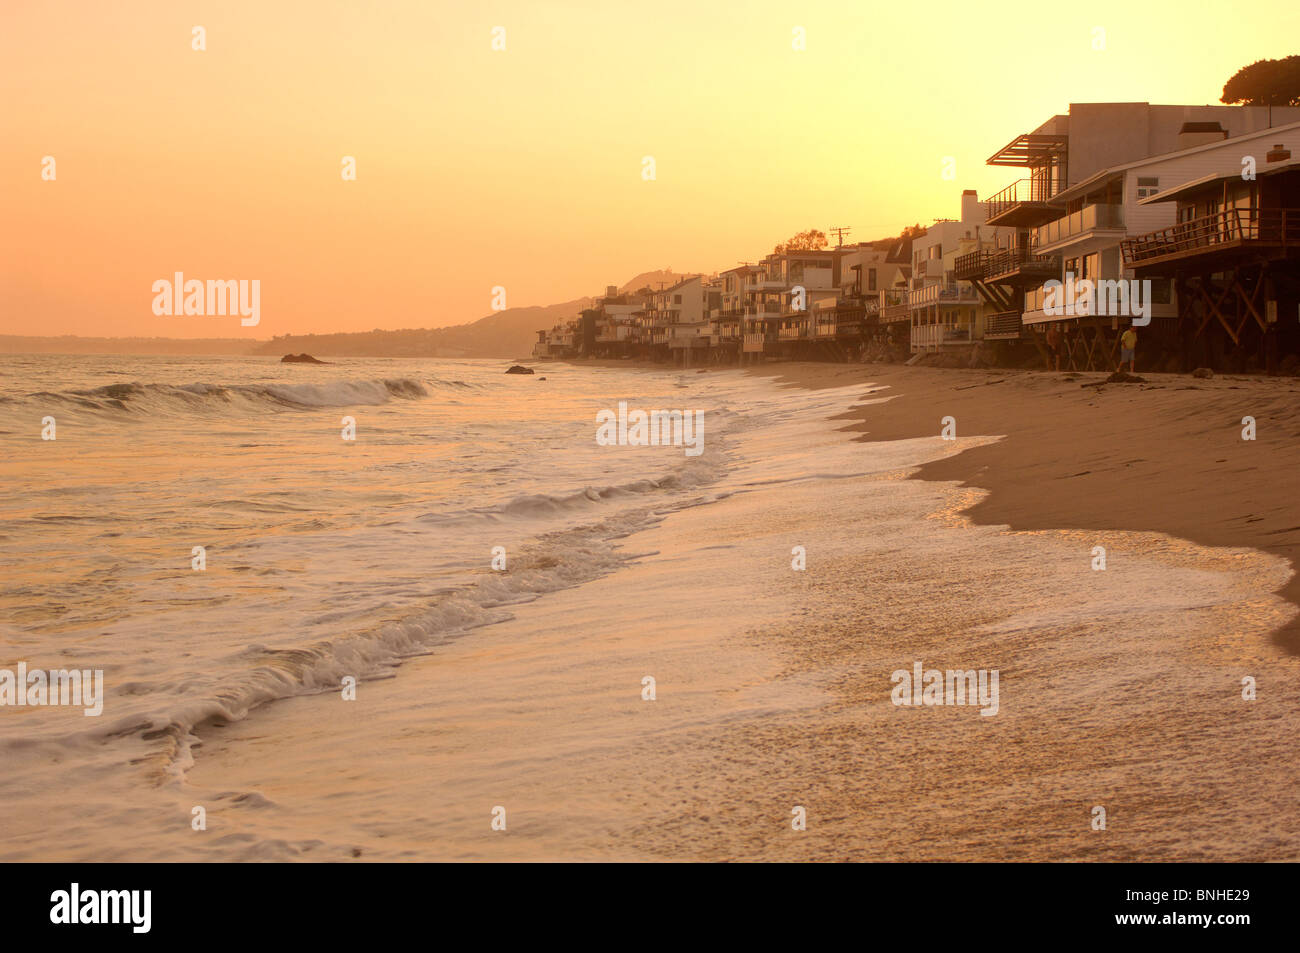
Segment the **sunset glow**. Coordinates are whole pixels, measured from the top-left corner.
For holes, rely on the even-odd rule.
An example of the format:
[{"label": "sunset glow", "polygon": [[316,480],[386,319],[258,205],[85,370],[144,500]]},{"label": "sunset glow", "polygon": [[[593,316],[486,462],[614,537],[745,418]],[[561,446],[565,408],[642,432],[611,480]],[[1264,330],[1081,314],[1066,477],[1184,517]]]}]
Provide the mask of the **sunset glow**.
[{"label": "sunset glow", "polygon": [[[1027,131],[1073,102],[1216,103],[1226,78],[1253,59],[1285,55],[1300,23],[1294,4],[1273,1],[1252,8],[1253,18],[1219,18],[1210,32],[1188,3],[1178,17],[1130,3],[1101,2],[1073,16],[996,15],[979,4],[902,5],[737,3],[724,6],[497,3],[470,10],[450,3],[43,3],[9,0],[0,14],[0,172],[4,233],[0,274],[0,331],[11,334],[267,338],[278,333],[456,325],[489,314],[493,287],[505,287],[511,307],[571,300],[650,269],[712,272],[763,256],[775,242],[803,228],[848,225],[856,242],[955,214],[962,189],[995,192],[1015,177],[983,163],[1015,131]],[[179,271],[205,279],[258,279],[262,287],[261,324],[242,328],[236,318],[157,316],[151,310],[151,283]],[[356,181],[339,175],[344,155],[356,157]],[[194,25],[205,28],[206,50],[191,49]],[[44,156],[57,161],[57,179],[41,179]],[[655,180],[641,176],[645,155],[655,158]],[[496,26],[505,27],[505,50],[491,48]],[[941,176],[946,157],[955,159],[955,177]]]}]

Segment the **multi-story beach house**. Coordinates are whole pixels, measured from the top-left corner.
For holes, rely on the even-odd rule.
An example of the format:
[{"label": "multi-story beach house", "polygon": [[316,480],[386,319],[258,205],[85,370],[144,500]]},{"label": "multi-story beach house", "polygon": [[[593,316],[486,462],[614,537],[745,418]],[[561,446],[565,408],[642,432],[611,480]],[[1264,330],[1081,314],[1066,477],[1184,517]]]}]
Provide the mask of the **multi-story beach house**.
[{"label": "multi-story beach house", "polygon": [[837,268],[839,256],[835,250],[817,250],[793,251],[768,256],[769,273],[775,276],[781,287],[776,299],[780,309],[776,320],[776,353],[786,356],[809,356],[821,332],[821,340],[834,340],[835,334],[834,312],[839,293]]},{"label": "multi-story beach house", "polygon": [[745,320],[749,280],[752,275],[761,274],[763,270],[759,265],[744,264],[722,271],[719,275],[720,283],[720,305],[715,316],[719,346],[725,348],[727,352],[739,362],[744,358],[742,347],[746,333]]},{"label": "multi-story beach house", "polygon": [[[1127,238],[1120,244],[1124,265],[1140,279],[1172,281],[1177,305],[1173,338],[1156,328],[1155,344],[1177,348],[1169,362],[1184,371],[1194,366],[1216,366],[1236,370],[1296,371],[1300,356],[1300,122],[1273,129],[1263,136],[1242,137],[1232,144],[1249,148],[1218,149],[1188,157],[1204,163],[1207,171],[1172,187],[1163,188],[1139,201],[1144,210],[1164,209],[1174,220],[1163,227]],[[1148,352],[1148,332],[1139,332],[1139,355]]]},{"label": "multi-story beach house", "polygon": [[965,190],[961,197],[961,219],[938,221],[911,243],[912,264],[907,303],[910,326],[910,348],[913,353],[932,352],[954,347],[968,347],[983,337],[985,309],[984,301],[970,281],[959,279],[956,274],[956,260],[974,252],[995,250],[999,241],[1007,242],[1014,238],[1014,230],[987,226],[985,209],[974,190]]},{"label": "multi-story beach house", "polygon": [[645,311],[646,295],[618,292],[617,286],[607,286],[604,296],[594,299],[592,306],[595,330],[592,351],[595,355],[606,357],[617,357],[630,356],[638,345],[641,329],[637,319]]},{"label": "multi-story beach house", "polygon": [[785,283],[781,274],[777,255],[773,254],[766,257],[760,266],[747,271],[743,286],[741,363],[750,363],[763,360],[769,349],[774,353],[777,337],[777,323],[783,310],[781,300]]},{"label": "multi-story beach house", "polygon": [[691,351],[705,352],[709,343],[709,326],[705,313],[704,277],[698,275],[682,279],[673,285],[651,293],[651,343],[657,359],[672,359],[685,365],[691,364]]},{"label": "multi-story beach house", "polygon": [[681,325],[695,330],[704,327],[702,284],[701,276],[696,275],[682,279],[670,286],[651,291],[649,295],[642,324],[646,334],[646,342],[649,346],[649,355],[656,360],[665,361],[672,355],[671,342],[686,339],[677,337],[674,329]]},{"label": "multi-story beach house", "polygon": [[887,289],[905,289],[910,275],[910,239],[895,238],[881,241],[858,243],[838,248],[839,295],[834,315],[836,341],[846,357],[858,353],[864,342],[877,333],[883,292]]},{"label": "multi-story beach house", "polygon": [[[1270,127],[1300,120],[1300,107],[1271,107],[1155,105],[1147,103],[1078,103],[1070,105],[1067,114],[1055,115],[1032,131],[1017,136],[987,159],[989,165],[1019,168],[1026,173],[988,200],[986,224],[1015,229],[1015,239],[994,253],[975,251],[957,261],[956,278],[972,281],[991,311],[985,323],[984,338],[1020,338],[1026,293],[1062,271],[1061,257],[1036,248],[1037,229],[1062,217],[1058,196],[1105,169],[1146,158],[1264,130]],[[1041,334],[1031,334],[1031,338],[1042,348]]]},{"label": "multi-story beach house", "polygon": [[[1059,332],[1063,369],[1112,369],[1117,362],[1118,338],[1135,314],[1127,299],[1118,308],[1110,295],[1090,301],[1086,307],[1064,316],[1054,304],[1079,298],[1074,288],[1134,279],[1135,273],[1122,258],[1121,247],[1131,237],[1176,225],[1176,210],[1169,200],[1160,197],[1206,177],[1233,176],[1257,196],[1259,188],[1247,177],[1268,165],[1265,157],[1271,146],[1300,150],[1300,122],[1228,138],[1224,130],[1207,124],[1185,140],[1187,147],[1166,154],[1144,158],[1102,169],[1081,182],[1057,193],[1053,200],[1059,217],[1033,230],[1033,244],[1038,253],[1060,259],[1059,271],[1051,276],[1062,292],[1042,285],[1027,292],[1021,324],[1031,331],[1054,324]],[[1139,301],[1144,330],[1143,364],[1150,369],[1172,369],[1185,359],[1177,293],[1170,276],[1152,276],[1148,269],[1149,296]]]}]

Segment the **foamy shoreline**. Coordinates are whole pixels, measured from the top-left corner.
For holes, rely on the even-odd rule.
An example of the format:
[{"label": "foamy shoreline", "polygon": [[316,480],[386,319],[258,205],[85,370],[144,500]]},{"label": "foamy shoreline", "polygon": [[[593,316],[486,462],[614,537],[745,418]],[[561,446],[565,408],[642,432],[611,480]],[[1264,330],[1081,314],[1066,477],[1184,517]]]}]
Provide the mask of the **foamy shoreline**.
[{"label": "foamy shoreline", "polygon": [[[994,370],[967,370],[803,363],[772,365],[751,370],[799,387],[842,386],[859,379],[877,382],[896,398],[886,404],[855,409],[849,428],[871,442],[937,434],[942,416],[953,415],[959,434],[1005,433],[1006,440],[924,465],[917,478],[974,485],[989,491],[966,514],[977,523],[1033,530],[1157,531],[1208,546],[1246,546],[1289,559],[1294,572],[1276,591],[1300,607],[1300,505],[1294,493],[1294,474],[1300,467],[1300,380],[1222,375],[1206,381],[1176,374],[1147,374],[1147,385],[1097,385],[1106,375]],[[1300,652],[1300,628],[1294,619],[1279,630],[1276,639],[1292,653]],[[1243,417],[1256,421],[1256,439],[1242,440]]]},{"label": "foamy shoreline", "polygon": [[[343,710],[324,697],[275,707],[271,723],[242,722],[211,738],[188,784],[254,790],[288,812],[284,818],[243,815],[282,847],[331,830],[302,859],[354,850],[360,859],[695,859],[699,860],[1296,859],[1299,850],[1290,821],[1300,811],[1287,739],[1300,722],[1296,662],[1270,647],[1266,634],[1293,610],[1265,593],[1287,574],[1280,560],[1247,551],[1210,551],[1156,535],[1107,534],[1116,561],[1105,575],[1087,570],[1088,540],[1067,532],[1027,534],[970,525],[960,511],[980,495],[953,486],[909,481],[910,461],[950,459],[954,448],[933,439],[866,446],[848,441],[829,424],[795,442],[816,445],[819,470],[860,474],[785,483],[754,460],[764,484],[673,515],[627,542],[646,556],[629,569],[527,607],[511,621],[477,633],[381,685],[375,724],[342,724]],[[1003,708],[988,720],[975,709],[902,709],[890,704],[889,672],[914,661],[1003,671]],[[1237,699],[1236,675],[1244,668],[1271,675],[1268,702],[1253,708]],[[247,755],[267,733],[298,741],[272,759]],[[1090,809],[1106,804],[1115,820],[1105,834],[1089,829]],[[791,572],[787,554],[800,542],[809,550],[809,571]],[[491,832],[488,811],[505,806],[511,827]],[[792,831],[789,812],[799,806],[809,814],[808,830]],[[641,679],[656,676],[658,700],[641,700]],[[355,783],[331,783],[340,755]]]},{"label": "foamy shoreline", "polygon": [[[325,693],[275,701],[226,726],[201,725],[195,761],[179,782],[101,771],[105,800],[121,785],[134,800],[68,850],[71,858],[180,860],[674,860],[1297,859],[1300,800],[1290,741],[1300,723],[1300,665],[1267,639],[1295,610],[1268,592],[1286,581],[1285,562],[1249,549],[1212,550],[1153,533],[1019,532],[973,524],[963,515],[985,492],[907,477],[1000,447],[1008,441],[963,434],[863,444],[841,432],[850,416],[889,416],[900,401],[863,390],[873,368],[830,368],[855,374],[854,391],[784,390],[774,427],[739,441],[735,465],[698,505],[672,509],[621,543],[631,562],[607,575],[512,609],[512,616],[404,663],[392,678],[361,682],[356,703]],[[890,672],[916,665],[1001,671],[1002,699],[995,718],[971,708],[900,708],[890,702]],[[1260,701],[1242,702],[1237,684],[1242,672],[1260,677]],[[1113,555],[1107,572],[1090,571],[1087,553],[1100,540]],[[1089,829],[1089,812],[1100,803],[1114,819],[1106,833]],[[187,827],[194,805],[207,809],[207,831]],[[506,808],[507,830],[490,828],[494,808]],[[794,808],[807,811],[808,830],[791,829]],[[795,546],[807,550],[806,570],[791,569]],[[643,700],[645,677],[655,678],[656,700]]]}]

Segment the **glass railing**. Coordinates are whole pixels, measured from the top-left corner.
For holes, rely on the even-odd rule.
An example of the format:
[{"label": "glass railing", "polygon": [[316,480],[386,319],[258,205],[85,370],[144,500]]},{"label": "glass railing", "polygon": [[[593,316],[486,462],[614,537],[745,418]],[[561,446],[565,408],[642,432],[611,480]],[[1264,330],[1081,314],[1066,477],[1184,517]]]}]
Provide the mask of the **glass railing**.
[{"label": "glass railing", "polygon": [[1123,206],[1115,204],[1093,204],[1037,229],[1036,234],[1036,244],[1040,247],[1056,243],[1074,236],[1083,234],[1096,229],[1122,229],[1124,225]]}]

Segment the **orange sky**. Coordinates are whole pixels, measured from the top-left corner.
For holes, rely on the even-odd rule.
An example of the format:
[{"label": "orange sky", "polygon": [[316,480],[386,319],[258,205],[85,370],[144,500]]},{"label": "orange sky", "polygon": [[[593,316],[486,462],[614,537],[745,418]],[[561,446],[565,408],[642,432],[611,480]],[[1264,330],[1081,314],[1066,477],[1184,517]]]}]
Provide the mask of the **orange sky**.
[{"label": "orange sky", "polygon": [[[1078,14],[1040,5],[981,2],[919,4],[716,2],[349,2],[254,0],[127,2],[2,2],[0,11],[0,333],[219,337],[456,324],[489,314],[493,286],[505,286],[511,307],[569,300],[653,268],[711,271],[759,257],[787,235],[813,226],[852,225],[851,240],[876,238],[956,213],[963,187],[988,194],[1012,182],[1018,170],[983,166],[989,153],[1075,101],[1217,102],[1224,81],[1246,62],[1289,55],[1300,24],[1293,2],[1253,3],[1250,15],[1224,16],[1221,2],[1094,3]],[[245,328],[236,317],[155,317],[151,284],[178,271],[197,279],[261,279],[261,324]],[[357,157],[357,181],[342,181],[344,155]],[[41,181],[42,157],[55,157],[57,179]],[[191,49],[193,26],[206,28],[206,51]],[[505,26],[506,51],[490,48],[494,26]],[[656,181],[641,178],[644,155],[656,158]],[[941,178],[943,157],[956,158],[956,179]],[[793,28],[805,30],[806,50],[792,49]],[[1105,50],[1093,51],[1094,27],[1105,29]]]}]

